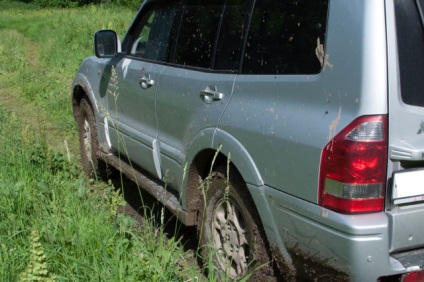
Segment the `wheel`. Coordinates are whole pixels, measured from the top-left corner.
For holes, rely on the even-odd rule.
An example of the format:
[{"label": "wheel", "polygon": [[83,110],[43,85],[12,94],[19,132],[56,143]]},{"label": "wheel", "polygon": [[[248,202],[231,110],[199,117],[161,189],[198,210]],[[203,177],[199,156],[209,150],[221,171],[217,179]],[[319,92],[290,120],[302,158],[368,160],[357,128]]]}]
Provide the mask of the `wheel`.
[{"label": "wheel", "polygon": [[[203,198],[203,205],[200,209],[200,221],[198,227],[201,250],[204,266],[208,265],[208,260],[212,259],[215,270],[214,276],[221,280],[239,280],[251,273],[250,281],[270,281],[274,280],[270,253],[266,247],[266,238],[257,211],[244,183],[235,171],[231,173],[227,182],[227,173],[224,167],[214,171],[209,179],[209,184],[204,184],[202,194],[206,196],[206,202]],[[219,276],[225,273],[225,279]]]},{"label": "wheel", "polygon": [[83,170],[90,176],[99,173],[99,167],[102,171],[103,164],[99,165],[99,161],[96,155],[99,148],[98,141],[96,122],[93,110],[89,101],[85,98],[83,98],[79,105],[78,124],[79,136],[81,159]]}]

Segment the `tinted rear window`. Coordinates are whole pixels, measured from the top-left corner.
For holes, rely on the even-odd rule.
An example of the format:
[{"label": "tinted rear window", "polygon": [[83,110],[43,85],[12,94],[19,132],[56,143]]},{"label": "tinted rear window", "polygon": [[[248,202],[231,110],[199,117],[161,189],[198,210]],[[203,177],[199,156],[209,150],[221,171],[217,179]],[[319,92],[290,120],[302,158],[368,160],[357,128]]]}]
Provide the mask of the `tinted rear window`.
[{"label": "tinted rear window", "polygon": [[403,102],[410,105],[419,106],[424,106],[424,30],[419,11],[415,1],[407,0],[395,0],[396,10],[397,42],[398,46],[401,89],[401,94]]},{"label": "tinted rear window", "polygon": [[245,0],[227,0],[225,8],[223,18],[219,34],[217,48],[215,58],[215,64],[214,69],[219,70],[239,70],[240,65],[240,61],[243,43],[244,35],[247,29],[249,15],[251,8],[251,1]]},{"label": "tinted rear window", "polygon": [[325,37],[328,5],[328,1],[310,0],[293,0],[285,1],[263,0],[256,2],[251,21],[243,61],[242,73],[249,74],[312,74],[319,73],[321,69],[321,64],[316,53],[319,39],[320,45],[325,43]]},{"label": "tinted rear window", "polygon": [[225,0],[188,0],[184,8],[176,50],[175,59],[175,63],[190,66],[204,68],[211,68],[214,50],[217,39],[217,34],[221,21]]}]

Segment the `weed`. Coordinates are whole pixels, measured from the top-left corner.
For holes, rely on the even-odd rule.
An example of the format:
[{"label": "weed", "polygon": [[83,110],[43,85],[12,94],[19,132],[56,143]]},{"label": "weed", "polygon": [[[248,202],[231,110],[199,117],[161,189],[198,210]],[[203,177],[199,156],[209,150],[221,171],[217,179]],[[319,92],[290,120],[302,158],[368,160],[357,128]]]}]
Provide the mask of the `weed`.
[{"label": "weed", "polygon": [[104,193],[104,197],[110,209],[110,214],[113,218],[114,217],[116,216],[120,207],[125,206],[126,203],[121,193],[121,189],[115,189],[112,182],[109,180],[106,193]]},{"label": "weed", "polygon": [[[53,276],[42,276],[48,271],[55,274],[56,279],[80,281],[104,280],[109,281],[123,281],[129,279],[133,281],[186,281],[179,267],[183,262],[183,254],[178,241],[167,240],[161,231],[143,229],[144,235],[131,217],[116,213],[118,209],[124,202],[121,194],[110,185],[100,192],[92,192],[85,178],[81,177],[67,154],[50,149],[43,136],[27,126],[23,126],[20,119],[0,108],[0,149],[2,153],[0,157],[0,227],[0,281],[30,280],[35,274],[47,279]],[[32,226],[32,230],[39,230],[45,239],[42,246],[37,233],[28,231],[28,226]],[[32,241],[30,250],[25,247]],[[38,140],[36,145],[29,140]]]},{"label": "weed", "polygon": [[45,254],[44,255],[44,250],[40,242],[40,238],[37,230],[31,230],[31,241],[30,260],[26,268],[20,275],[20,281],[25,282],[31,282],[35,281],[46,282],[55,282],[55,277],[49,273],[48,268],[47,258]]}]

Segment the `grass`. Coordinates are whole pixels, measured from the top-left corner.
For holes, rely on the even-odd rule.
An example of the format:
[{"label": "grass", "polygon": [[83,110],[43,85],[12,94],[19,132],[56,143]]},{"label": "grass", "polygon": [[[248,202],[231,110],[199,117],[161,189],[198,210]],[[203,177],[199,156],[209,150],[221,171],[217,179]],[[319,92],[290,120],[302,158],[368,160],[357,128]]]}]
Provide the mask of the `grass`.
[{"label": "grass", "polygon": [[80,171],[66,155],[49,149],[42,134],[22,124],[20,119],[2,109],[0,116],[0,193],[0,267],[0,281],[24,281],[22,277],[41,269],[44,276],[38,276],[62,281],[187,281],[193,273],[183,273],[179,267],[185,264],[185,255],[175,239],[167,240],[159,228],[148,224],[143,227],[143,235],[135,220],[122,214],[117,214],[118,207],[124,204],[122,196],[110,185],[104,188],[104,193],[98,193],[84,176],[80,175]]},{"label": "grass", "polygon": [[49,117],[55,120],[55,124],[60,125],[61,129],[70,132],[75,129],[76,125],[72,117],[69,96],[71,83],[81,61],[86,57],[92,55],[93,45],[92,41],[94,33],[97,29],[109,28],[116,30],[122,36],[136,12],[127,9],[114,7],[93,6],[79,9],[35,9],[23,4],[13,4],[9,2],[0,2],[0,26],[2,42],[0,44],[0,82],[3,88],[11,88],[19,91],[21,99],[48,113]]},{"label": "grass", "polygon": [[[0,226],[0,281],[197,281],[196,267],[186,265],[188,257],[175,238],[167,239],[163,232],[164,222],[149,222],[141,229],[133,218],[116,212],[124,203],[122,196],[112,184],[93,185],[92,181],[82,174],[79,164],[76,124],[72,117],[70,98],[70,85],[81,60],[92,53],[92,40],[95,29],[110,28],[123,35],[136,11],[110,6],[92,6],[75,9],[39,9],[34,6],[0,0],[0,94]],[[98,186],[102,187],[99,194]]]},{"label": "grass", "polygon": [[[164,233],[165,222],[162,214],[158,223],[148,208],[143,216],[148,222],[141,228],[133,218],[117,212],[124,204],[124,200],[118,189],[112,183],[102,184],[87,178],[82,172],[80,165],[76,123],[73,118],[70,99],[71,83],[82,60],[93,53],[93,34],[98,29],[114,29],[122,38],[136,11],[111,5],[68,9],[41,9],[36,6],[5,0],[0,0],[0,214],[0,281],[197,281],[204,279],[198,272],[196,266],[187,262],[193,260],[193,255],[185,252],[177,238],[168,238]],[[205,267],[209,270],[209,281],[228,280],[224,274],[217,274],[211,260]]]}]

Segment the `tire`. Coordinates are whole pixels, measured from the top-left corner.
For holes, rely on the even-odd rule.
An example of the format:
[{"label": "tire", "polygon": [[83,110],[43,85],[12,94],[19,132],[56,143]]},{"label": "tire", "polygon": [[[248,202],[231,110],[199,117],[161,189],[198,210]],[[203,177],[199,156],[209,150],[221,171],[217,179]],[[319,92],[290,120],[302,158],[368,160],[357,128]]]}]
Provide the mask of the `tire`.
[{"label": "tire", "polygon": [[91,177],[94,176],[103,171],[104,166],[102,162],[97,159],[97,153],[99,149],[98,140],[97,129],[95,117],[93,110],[89,101],[84,97],[79,104],[78,121],[78,125],[79,137],[81,160],[83,169],[85,173]]},{"label": "tire", "polygon": [[211,258],[215,269],[213,275],[217,280],[234,281],[240,280],[251,274],[249,281],[275,281],[270,253],[259,216],[245,184],[234,170],[227,181],[227,173],[224,166],[214,171],[209,179],[209,183],[204,186],[206,198],[200,210],[200,216],[198,226],[199,239],[201,248],[201,254],[204,266],[208,266],[208,262]]}]

